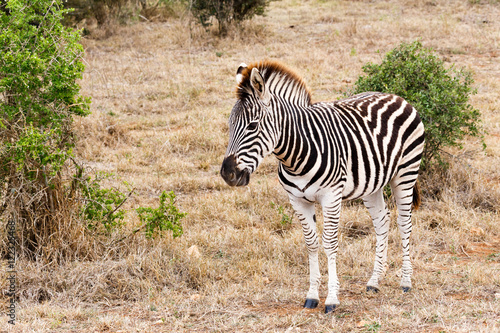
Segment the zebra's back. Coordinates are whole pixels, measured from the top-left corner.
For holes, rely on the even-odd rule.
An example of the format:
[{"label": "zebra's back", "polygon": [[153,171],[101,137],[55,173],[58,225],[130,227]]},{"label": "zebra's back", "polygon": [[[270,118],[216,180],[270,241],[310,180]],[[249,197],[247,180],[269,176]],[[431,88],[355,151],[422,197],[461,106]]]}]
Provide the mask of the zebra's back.
[{"label": "zebra's back", "polygon": [[341,138],[342,146],[340,160],[345,173],[345,184],[343,194],[343,199],[347,200],[366,196],[377,191],[397,175],[400,170],[419,163],[423,149],[424,133],[423,125],[416,110],[402,98],[394,95],[370,92],[353,96],[347,99],[325,104],[330,106],[336,116],[335,137]]}]

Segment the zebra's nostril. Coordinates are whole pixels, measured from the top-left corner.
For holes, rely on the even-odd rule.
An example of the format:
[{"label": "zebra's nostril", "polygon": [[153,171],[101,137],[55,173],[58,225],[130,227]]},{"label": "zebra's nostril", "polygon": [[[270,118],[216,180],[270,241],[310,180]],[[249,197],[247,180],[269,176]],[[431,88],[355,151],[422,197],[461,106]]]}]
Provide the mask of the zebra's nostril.
[{"label": "zebra's nostril", "polygon": [[237,182],[240,177],[240,173],[236,168],[236,159],[234,155],[230,155],[225,158],[222,164],[221,169],[221,175],[224,180],[231,186],[235,186]]},{"label": "zebra's nostril", "polygon": [[227,177],[229,179],[234,179],[236,176],[236,169],[235,171],[236,165],[236,159],[233,154],[224,159],[221,169],[221,174],[223,177]]}]

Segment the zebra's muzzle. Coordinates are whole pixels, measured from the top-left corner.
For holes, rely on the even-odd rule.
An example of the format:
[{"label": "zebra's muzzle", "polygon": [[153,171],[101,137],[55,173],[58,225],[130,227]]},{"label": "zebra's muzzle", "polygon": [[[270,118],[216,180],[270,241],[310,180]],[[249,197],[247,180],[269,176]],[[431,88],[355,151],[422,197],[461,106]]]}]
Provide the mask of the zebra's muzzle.
[{"label": "zebra's muzzle", "polygon": [[250,177],[250,173],[247,169],[241,170],[236,169],[236,159],[234,155],[230,155],[224,159],[221,169],[221,175],[228,185],[233,186],[246,186],[249,182]]}]

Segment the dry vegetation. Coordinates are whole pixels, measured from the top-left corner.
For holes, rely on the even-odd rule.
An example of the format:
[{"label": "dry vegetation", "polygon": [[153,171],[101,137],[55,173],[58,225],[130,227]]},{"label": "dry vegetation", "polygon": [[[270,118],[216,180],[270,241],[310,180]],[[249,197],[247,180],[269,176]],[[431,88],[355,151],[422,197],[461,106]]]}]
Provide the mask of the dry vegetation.
[{"label": "dry vegetation", "polygon": [[[118,28],[114,35],[104,40],[85,40],[87,70],[81,84],[85,95],[93,96],[92,116],[75,121],[79,142],[76,152],[78,160],[96,170],[114,172],[116,187],[124,179],[135,186],[135,194],[127,201],[126,234],[140,223],[132,208],[158,205],[158,195],[164,190],[175,190],[180,209],[189,214],[183,221],[184,235],[174,240],[168,235],[158,240],[146,240],[140,233],[117,244],[87,244],[89,257],[49,265],[18,261],[18,321],[14,328],[1,318],[2,329],[17,332],[180,332],[184,331],[243,332],[279,331],[500,332],[500,82],[500,5],[495,1],[437,1],[415,0],[385,1],[305,1],[287,0],[272,2],[266,17],[259,17],[233,30],[222,40],[190,23],[186,15],[156,23],[148,22]],[[372,268],[375,240],[368,212],[356,202],[345,206],[341,219],[342,229],[338,263],[341,306],[331,315],[324,315],[321,308],[306,311],[301,307],[308,287],[307,254],[298,222],[282,227],[277,207],[284,207],[284,214],[293,215],[285,194],[277,182],[276,161],[268,158],[244,188],[229,188],[218,175],[228,136],[226,123],[234,100],[234,75],[238,65],[268,58],[283,61],[305,77],[316,100],[336,99],[354,82],[366,61],[376,61],[401,42],[420,38],[425,47],[433,47],[447,62],[470,68],[475,74],[477,93],[471,103],[482,112],[488,147],[483,151],[475,140],[466,143],[463,151],[452,151],[450,170],[427,179],[423,207],[414,214],[413,248],[414,288],[408,295],[400,291],[398,273],[401,262],[399,238],[394,222],[390,236],[389,269],[378,294],[367,294],[364,290]],[[322,252],[323,285],[319,297],[326,298],[326,257]],[[6,289],[6,281],[2,280],[0,287]]]}]

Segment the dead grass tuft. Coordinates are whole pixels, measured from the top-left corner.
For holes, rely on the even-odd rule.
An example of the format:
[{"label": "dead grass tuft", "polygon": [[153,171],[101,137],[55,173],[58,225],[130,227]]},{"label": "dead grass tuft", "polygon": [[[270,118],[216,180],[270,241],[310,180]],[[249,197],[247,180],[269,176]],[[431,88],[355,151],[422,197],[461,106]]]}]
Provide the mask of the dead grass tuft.
[{"label": "dead grass tuft", "polygon": [[449,167],[444,170],[438,166],[432,171],[423,176],[425,185],[424,192],[425,196],[445,201],[449,200],[468,209],[475,209],[487,212],[498,213],[500,208],[500,187],[499,176],[497,172],[480,169],[472,165],[474,157],[460,156],[450,160]]}]

